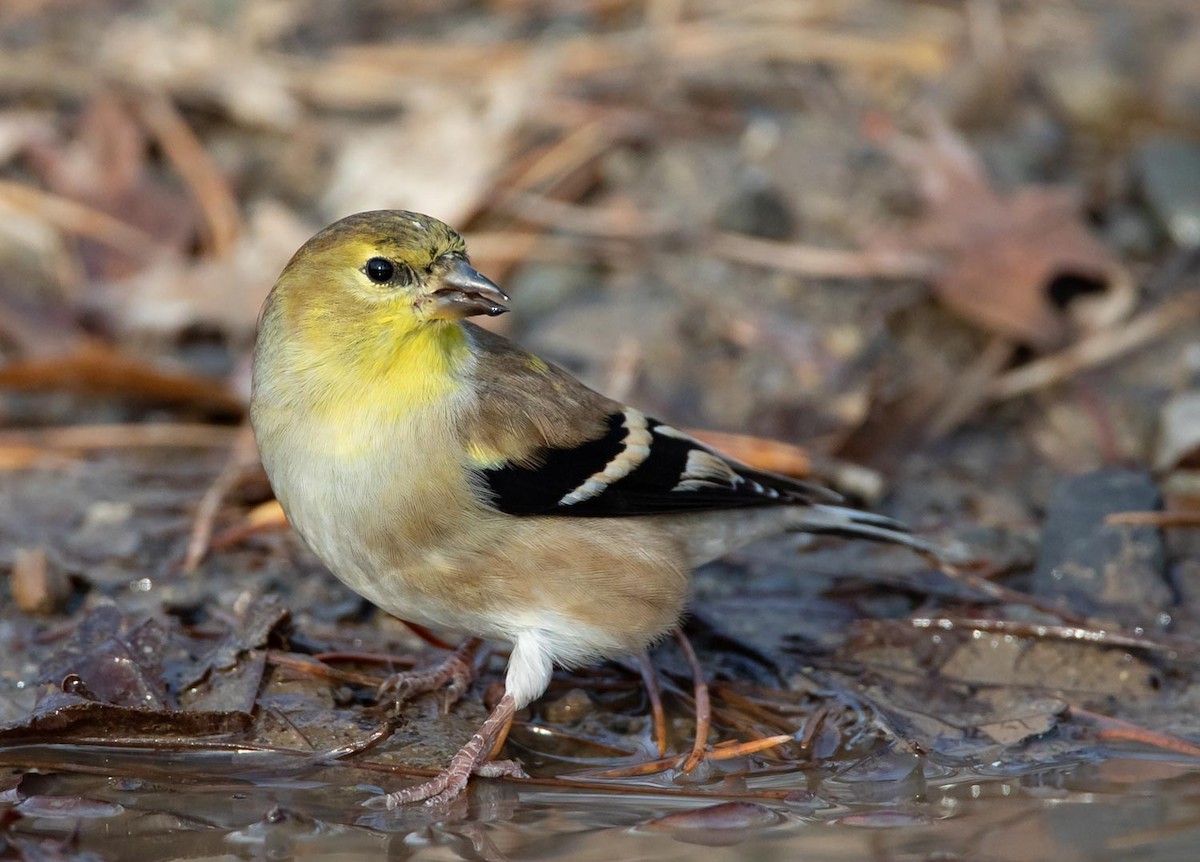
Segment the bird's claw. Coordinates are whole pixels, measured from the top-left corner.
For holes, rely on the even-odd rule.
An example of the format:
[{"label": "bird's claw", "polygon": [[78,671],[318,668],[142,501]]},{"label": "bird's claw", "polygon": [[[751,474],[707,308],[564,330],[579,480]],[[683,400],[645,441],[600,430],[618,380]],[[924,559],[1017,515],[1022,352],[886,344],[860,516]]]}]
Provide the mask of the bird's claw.
[{"label": "bird's claw", "polygon": [[368,804],[372,807],[383,807],[390,811],[404,805],[422,803],[427,807],[436,807],[450,802],[462,793],[472,775],[484,778],[510,778],[525,779],[529,777],[520,764],[512,760],[499,760],[482,763],[466,771],[456,771],[454,763],[444,772],[427,781],[372,800]]},{"label": "bird's claw", "polygon": [[411,699],[424,694],[441,691],[444,695],[443,708],[444,713],[464,695],[476,677],[475,656],[479,647],[479,640],[473,639],[461,646],[437,664],[427,669],[401,672],[391,675],[381,683],[377,691],[377,700],[390,696],[398,706]]},{"label": "bird's claw", "polygon": [[511,695],[506,694],[494,708],[477,732],[453,757],[447,769],[425,782],[379,797],[372,798],[365,803],[368,807],[392,810],[402,805],[424,802],[432,807],[446,803],[463,793],[472,774],[484,777],[527,777],[519,764],[511,760],[497,761],[488,759],[504,738],[515,714],[515,703]]}]

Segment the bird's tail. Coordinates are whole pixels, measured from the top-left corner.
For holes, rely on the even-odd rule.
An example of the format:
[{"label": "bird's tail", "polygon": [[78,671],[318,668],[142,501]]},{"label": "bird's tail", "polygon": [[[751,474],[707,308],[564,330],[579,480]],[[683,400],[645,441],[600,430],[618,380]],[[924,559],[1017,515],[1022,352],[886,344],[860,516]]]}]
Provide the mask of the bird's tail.
[{"label": "bird's tail", "polygon": [[936,544],[911,534],[909,528],[901,522],[878,514],[830,504],[816,503],[803,508],[803,517],[791,527],[797,531],[882,541],[903,545],[940,565],[945,562],[945,552]]}]

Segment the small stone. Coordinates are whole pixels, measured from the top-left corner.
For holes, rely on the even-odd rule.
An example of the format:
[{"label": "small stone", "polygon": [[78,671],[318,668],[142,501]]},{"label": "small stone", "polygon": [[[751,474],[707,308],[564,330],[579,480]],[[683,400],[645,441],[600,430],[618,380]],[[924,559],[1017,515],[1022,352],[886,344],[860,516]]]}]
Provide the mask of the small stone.
[{"label": "small stone", "polygon": [[1184,139],[1161,135],[1148,141],[1134,154],[1134,164],[1147,205],[1173,241],[1182,248],[1200,248],[1200,145]]},{"label": "small stone", "polygon": [[1141,471],[1106,469],[1063,479],[1054,490],[1049,503],[1032,591],[1044,597],[1064,597],[1086,612],[1098,610],[1114,614],[1120,620],[1146,624],[1171,604],[1171,594],[1165,576],[1165,553],[1161,533],[1154,527],[1105,524],[1106,517],[1115,512],[1160,510],[1162,500],[1151,475]]},{"label": "small stone", "polygon": [[730,198],[725,201],[718,211],[716,223],[719,230],[775,240],[785,240],[794,236],[797,228],[796,219],[782,193],[758,169],[749,172]]},{"label": "small stone", "polygon": [[560,697],[545,704],[542,711],[545,719],[550,722],[558,724],[575,724],[592,712],[593,705],[586,692],[577,688],[573,688]]},{"label": "small stone", "polygon": [[1105,130],[1118,128],[1128,121],[1139,105],[1139,98],[1134,85],[1102,56],[1087,55],[1062,58],[1041,72],[1040,78],[1056,105],[1073,125],[1091,129]]}]

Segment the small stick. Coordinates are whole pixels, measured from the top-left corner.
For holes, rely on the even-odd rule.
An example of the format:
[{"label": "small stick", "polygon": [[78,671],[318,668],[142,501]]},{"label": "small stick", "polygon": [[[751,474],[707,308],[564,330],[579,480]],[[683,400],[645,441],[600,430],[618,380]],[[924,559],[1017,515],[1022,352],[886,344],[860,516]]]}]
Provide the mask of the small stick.
[{"label": "small stick", "polygon": [[212,253],[218,256],[226,254],[234,245],[242,231],[242,223],[236,199],[226,180],[212,160],[201,142],[171,100],[161,93],[147,94],[133,103],[140,121],[155,138],[190,190],[204,216]]},{"label": "small stick", "polygon": [[224,500],[236,485],[257,465],[259,460],[257,446],[248,422],[239,431],[235,438],[229,457],[216,477],[206,490],[198,506],[193,520],[182,568],[186,574],[193,574],[208,553],[216,517]]},{"label": "small stick", "polygon": [[1200,526],[1200,510],[1170,510],[1168,511],[1129,511],[1112,513],[1106,516],[1105,523],[1111,525],[1146,526],[1163,527],[1193,527]]},{"label": "small stick", "polygon": [[1155,340],[1177,327],[1193,321],[1200,316],[1200,290],[1192,290],[1174,297],[1133,319],[1089,336],[1054,354],[1028,363],[995,379],[988,388],[987,397],[990,402],[1002,401],[1043,389],[1063,381],[1084,370],[1102,365]]},{"label": "small stick", "polygon": [[847,279],[927,279],[937,272],[938,264],[934,257],[918,253],[885,249],[842,250],[763,239],[731,233],[715,233],[706,244],[707,251],[719,258],[775,270],[813,277]]},{"label": "small stick", "polygon": [[70,426],[32,430],[13,430],[0,432],[0,447],[8,448],[31,447],[60,450],[76,450],[155,447],[221,448],[229,445],[236,429],[230,426],[195,423],[119,423]]},{"label": "small stick", "polygon": [[1097,713],[1071,705],[1069,709],[1071,715],[1091,721],[1100,726],[1095,737],[1103,741],[1119,741],[1139,743],[1192,757],[1200,757],[1200,747],[1177,737],[1160,733],[1130,722]]},{"label": "small stick", "polygon": [[88,238],[140,261],[147,261],[159,248],[158,242],[154,237],[138,228],[103,212],[70,199],[37,188],[6,180],[0,180],[0,200],[19,210],[42,218],[55,227],[68,233]]},{"label": "small stick", "polygon": [[707,755],[710,760],[727,760],[756,753],[790,743],[795,741],[793,734],[782,734],[773,736],[741,742],[732,740],[714,745]]},{"label": "small stick", "polygon": [[947,630],[960,629],[975,630],[1026,637],[1093,643],[1098,645],[1171,652],[1181,652],[1194,655],[1200,652],[1200,642],[1176,636],[1164,635],[1153,637],[1134,636],[1123,632],[1079,626],[1068,626],[977,618],[918,617],[907,620],[914,628]]}]

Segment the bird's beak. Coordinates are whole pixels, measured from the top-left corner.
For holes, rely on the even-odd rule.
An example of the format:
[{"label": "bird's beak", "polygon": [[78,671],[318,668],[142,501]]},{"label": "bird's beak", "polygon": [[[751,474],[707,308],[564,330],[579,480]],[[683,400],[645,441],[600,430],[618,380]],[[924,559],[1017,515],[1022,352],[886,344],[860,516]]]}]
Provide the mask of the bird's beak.
[{"label": "bird's beak", "polygon": [[433,293],[429,316],[436,319],[459,319],[482,314],[497,316],[510,310],[504,303],[510,299],[499,287],[476,270],[465,260],[459,259],[454,262],[446,273],[441,276],[439,285]]}]

